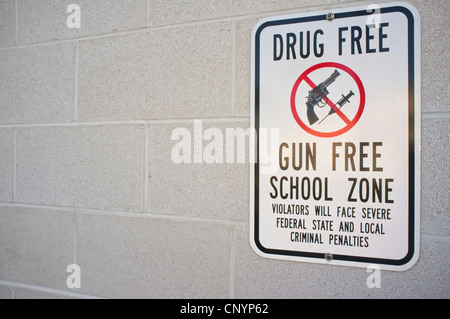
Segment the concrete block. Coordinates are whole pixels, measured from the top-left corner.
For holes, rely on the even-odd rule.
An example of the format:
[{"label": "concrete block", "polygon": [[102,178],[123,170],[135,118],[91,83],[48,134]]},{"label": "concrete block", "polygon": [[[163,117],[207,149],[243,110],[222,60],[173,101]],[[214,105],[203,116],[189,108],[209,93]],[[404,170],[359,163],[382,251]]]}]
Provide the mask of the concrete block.
[{"label": "concrete block", "polygon": [[0,286],[0,299],[12,299],[12,289],[10,287],[4,286]]},{"label": "concrete block", "polygon": [[113,120],[221,116],[230,114],[231,102],[231,23],[218,23],[216,24],[175,28],[80,42],[80,55],[79,114],[81,120]]},{"label": "concrete block", "polygon": [[81,292],[106,297],[121,298],[227,298],[229,294],[229,261],[230,257],[229,232],[227,226],[198,222],[188,222],[157,218],[89,215],[77,214],[79,264],[82,272]]},{"label": "concrete block", "polygon": [[[19,44],[24,44],[51,41],[123,31],[145,27],[146,21],[146,0],[98,0],[94,1],[84,0],[77,0],[76,2],[69,0],[37,1],[35,0],[18,0],[18,38]],[[67,19],[72,22],[72,15],[74,11],[67,12],[68,5],[74,3],[80,7],[80,28],[70,28],[67,24]]]},{"label": "concrete block", "polygon": [[15,97],[16,93],[15,78],[14,76],[15,72],[15,67],[16,59],[15,54],[16,50],[7,50],[3,51],[0,51],[0,103],[2,106],[2,110],[0,113],[0,124],[11,123],[15,121]]},{"label": "concrete block", "polygon": [[0,207],[0,266],[0,280],[10,281],[59,289],[67,289],[66,280],[68,276],[66,272],[67,266],[73,263],[74,249],[73,217],[71,213],[30,208]]},{"label": "concrete block", "polygon": [[299,8],[305,8],[325,4],[331,4],[333,0],[283,0],[279,1],[267,0],[241,0],[235,1],[207,0],[195,1],[195,5],[189,0],[174,1],[160,0],[153,0],[151,3],[150,20],[152,25],[161,25],[172,24],[218,18],[222,18],[237,15],[252,14],[271,11]]},{"label": "concrete block", "polygon": [[449,156],[450,152],[450,118],[443,118],[441,119],[424,119],[422,127],[422,172],[421,215],[421,228],[423,233],[450,236],[450,202],[449,200],[450,186],[448,175],[450,168]]},{"label": "concrete block", "polygon": [[[68,295],[42,291],[38,290],[35,290],[23,288],[15,288],[14,291],[14,299],[22,299],[26,300],[37,299],[50,300],[75,299],[81,299]],[[70,275],[68,272],[68,276]]]},{"label": "concrete block", "polygon": [[11,202],[13,198],[12,199],[13,189],[13,129],[5,128],[0,128],[0,193],[0,201],[7,202]]},{"label": "concrete block", "polygon": [[415,266],[409,270],[402,273],[382,271],[381,276],[381,289],[376,289],[379,298],[420,299],[426,298],[429,299],[448,299],[450,296],[450,271],[448,265],[448,261],[450,258],[450,241],[448,237],[440,236],[433,236],[421,235],[421,247],[419,260]]},{"label": "concrete block", "polygon": [[134,126],[118,125],[116,126],[82,126],[50,127],[19,128],[17,134],[17,202],[63,206],[121,210],[142,210],[142,205],[144,142],[144,126]]},{"label": "concrete block", "polygon": [[0,102],[4,108],[0,115],[0,123],[33,123],[66,122],[73,120],[74,99],[75,49],[74,44],[64,43],[16,49],[11,49],[0,52],[0,70],[3,74],[0,78]]},{"label": "concrete block", "polygon": [[0,47],[4,47],[13,46],[15,43],[15,5],[14,1],[8,0],[0,0]]},{"label": "concrete block", "polygon": [[[215,123],[201,122],[197,125],[192,122],[184,123],[150,125],[149,144],[149,193],[148,197],[149,211],[161,213],[170,213],[211,217],[239,219],[247,220],[249,208],[249,169],[248,158],[244,158],[244,163],[238,163],[237,155],[238,151],[248,154],[248,140],[241,146],[236,138],[233,149],[235,156],[232,161],[227,161],[226,137],[228,128],[233,130],[239,128],[246,130],[250,124],[244,122],[222,123]],[[174,136],[175,140],[171,141],[172,131],[183,128],[191,137],[190,147],[187,152],[183,151],[175,154],[191,152],[190,163],[177,163],[172,160],[172,148],[186,139],[176,134]],[[217,130],[217,141],[223,143],[223,147],[216,147],[223,155],[216,155],[224,163],[207,163],[201,154],[210,154],[206,146],[212,143],[208,140],[202,141],[202,133],[209,129]],[[199,147],[194,145],[194,141],[199,137]],[[202,163],[195,163],[198,154]],[[194,126],[198,128],[196,132]]]},{"label": "concrete block", "polygon": [[422,56],[421,60],[422,80],[422,111],[427,112],[450,112],[450,107],[447,102],[450,97],[450,89],[447,84],[450,80],[450,74],[448,61],[450,61],[450,53],[448,49],[448,45],[445,40],[448,35],[448,25],[446,21],[447,13],[450,9],[450,3],[445,0],[433,0],[427,1],[411,0],[410,3],[416,7],[420,14],[421,24],[421,42]]},{"label": "concrete block", "polygon": [[259,17],[257,18],[250,18],[236,21],[236,111],[237,115],[250,116],[250,107],[251,77],[251,37],[252,31],[257,22],[263,18]]}]

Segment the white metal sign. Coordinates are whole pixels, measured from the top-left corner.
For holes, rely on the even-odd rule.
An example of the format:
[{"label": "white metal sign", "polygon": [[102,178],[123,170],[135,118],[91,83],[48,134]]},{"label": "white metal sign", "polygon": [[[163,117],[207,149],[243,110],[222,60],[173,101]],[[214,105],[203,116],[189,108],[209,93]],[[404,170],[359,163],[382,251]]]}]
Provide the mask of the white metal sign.
[{"label": "white metal sign", "polygon": [[389,270],[407,270],[418,260],[419,244],[420,156],[420,28],[419,15],[415,8],[405,3],[390,3],[377,6],[344,8],[326,11],[270,18],[259,22],[254,29],[252,37],[252,123],[257,135],[255,147],[257,162],[251,168],[251,197],[250,232],[252,248],[263,257],[363,267],[374,264]]}]

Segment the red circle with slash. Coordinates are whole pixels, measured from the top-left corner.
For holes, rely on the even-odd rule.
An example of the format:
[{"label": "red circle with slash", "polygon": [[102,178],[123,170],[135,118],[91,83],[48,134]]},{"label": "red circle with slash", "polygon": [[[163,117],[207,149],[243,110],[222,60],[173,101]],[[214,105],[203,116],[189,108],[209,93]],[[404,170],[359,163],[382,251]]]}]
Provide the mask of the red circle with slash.
[{"label": "red circle with slash", "polygon": [[[313,135],[320,137],[333,137],[341,135],[351,129],[359,120],[363,112],[365,104],[365,92],[364,87],[360,79],[356,73],[348,67],[342,64],[333,62],[325,62],[313,66],[302,73],[295,83],[291,95],[291,110],[296,121],[304,130]],[[308,75],[312,72],[318,69],[327,67],[332,68],[336,68],[346,72],[353,78],[356,83],[359,90],[360,98],[360,104],[357,112],[355,116],[352,120],[348,119],[340,110],[336,110],[336,114],[346,123],[346,126],[336,131],[330,132],[320,132],[312,129],[303,122],[298,115],[295,101],[298,88],[302,81],[305,81],[313,89],[316,85],[309,79]],[[334,104],[329,99],[327,104],[332,108]]]}]

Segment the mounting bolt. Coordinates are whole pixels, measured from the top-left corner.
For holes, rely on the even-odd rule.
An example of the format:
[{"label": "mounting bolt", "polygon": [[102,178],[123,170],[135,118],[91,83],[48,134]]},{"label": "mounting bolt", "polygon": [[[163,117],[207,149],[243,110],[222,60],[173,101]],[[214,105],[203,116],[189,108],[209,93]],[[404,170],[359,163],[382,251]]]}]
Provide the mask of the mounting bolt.
[{"label": "mounting bolt", "polygon": [[326,19],[329,21],[332,21],[335,17],[334,13],[329,13],[326,15]]},{"label": "mounting bolt", "polygon": [[326,253],[325,255],[325,259],[329,262],[331,262],[333,259],[333,254],[329,253]]}]

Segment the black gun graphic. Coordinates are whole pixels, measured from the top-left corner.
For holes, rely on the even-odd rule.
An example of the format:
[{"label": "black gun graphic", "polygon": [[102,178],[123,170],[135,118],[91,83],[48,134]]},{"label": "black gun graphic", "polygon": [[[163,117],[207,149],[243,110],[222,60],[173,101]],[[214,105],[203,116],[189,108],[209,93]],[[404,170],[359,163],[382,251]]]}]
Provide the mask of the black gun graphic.
[{"label": "black gun graphic", "polygon": [[318,106],[321,107],[325,106],[328,102],[327,96],[329,93],[327,89],[328,86],[335,81],[335,80],[340,74],[336,69],[333,74],[327,79],[312,89],[309,93],[306,104],[307,106],[307,115],[310,125],[316,123],[319,119],[314,111],[314,106]]}]

